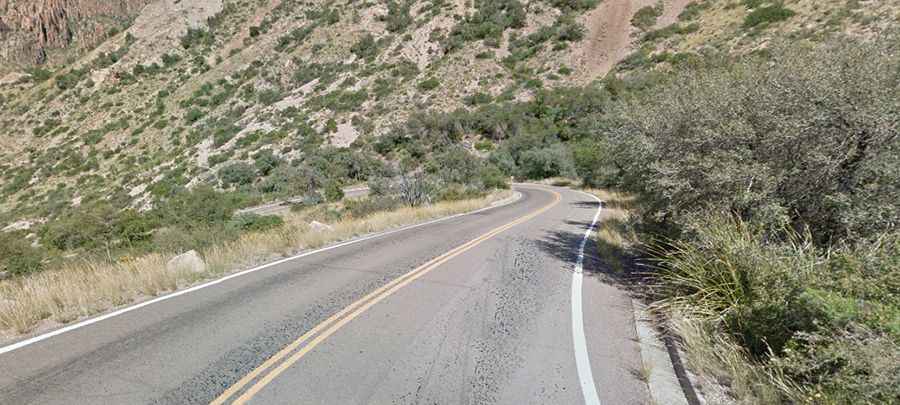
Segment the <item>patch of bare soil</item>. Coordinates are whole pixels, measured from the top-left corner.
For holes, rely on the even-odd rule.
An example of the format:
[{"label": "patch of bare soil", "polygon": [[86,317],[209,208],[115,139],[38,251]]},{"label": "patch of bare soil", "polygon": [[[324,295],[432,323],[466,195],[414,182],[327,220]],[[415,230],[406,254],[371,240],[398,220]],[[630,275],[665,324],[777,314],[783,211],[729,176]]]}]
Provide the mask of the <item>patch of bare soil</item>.
[{"label": "patch of bare soil", "polygon": [[[571,61],[582,81],[587,82],[603,77],[619,62],[629,55],[635,48],[635,42],[637,29],[631,25],[631,19],[640,8],[656,5],[656,0],[608,0],[603,2],[595,9],[582,17],[582,21],[588,32],[586,38],[573,52]],[[664,0],[663,4],[664,8],[663,15],[659,18],[655,28],[663,27],[674,23],[681,12],[690,0]]]},{"label": "patch of bare soil", "polygon": [[663,14],[660,16],[654,29],[660,29],[675,23],[678,21],[678,17],[686,7],[692,0],[667,0],[663,2],[664,6]]},{"label": "patch of bare soil", "polygon": [[350,122],[338,124],[336,132],[331,137],[330,141],[333,146],[342,147],[348,147],[359,137],[359,133]]}]

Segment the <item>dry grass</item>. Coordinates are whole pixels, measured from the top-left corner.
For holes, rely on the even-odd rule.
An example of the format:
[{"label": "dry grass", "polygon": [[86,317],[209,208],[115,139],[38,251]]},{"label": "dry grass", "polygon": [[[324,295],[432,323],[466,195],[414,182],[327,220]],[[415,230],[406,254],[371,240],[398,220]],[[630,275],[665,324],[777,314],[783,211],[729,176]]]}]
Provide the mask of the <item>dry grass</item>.
[{"label": "dry grass", "polygon": [[608,267],[616,273],[624,272],[623,260],[627,250],[636,245],[637,237],[633,231],[629,229],[628,224],[631,219],[632,211],[635,207],[636,201],[635,197],[627,194],[609,190],[590,189],[586,191],[592,193],[603,201],[603,211],[596,235],[599,256]]},{"label": "dry grass", "polygon": [[[711,390],[724,389],[724,393],[706,392],[709,400],[732,403],[763,404],[782,403],[786,397],[797,403],[807,402],[800,388],[775,367],[769,367],[751,360],[748,354],[740,346],[728,339],[726,335],[716,331],[715,323],[686,315],[677,311],[669,311],[669,319],[673,332],[679,336],[689,368],[705,378],[711,378],[714,386],[707,384],[700,384]],[[724,398],[712,398],[724,395]]]},{"label": "dry grass", "polygon": [[238,239],[200,252],[208,264],[206,273],[196,274],[185,271],[166,271],[166,264],[171,256],[154,254],[116,263],[86,261],[67,264],[63,267],[42,272],[29,277],[0,282],[0,330],[12,335],[27,333],[44,322],[66,323],[149,297],[157,296],[255,264],[365,234],[384,230],[478,209],[509,196],[511,192],[502,192],[483,198],[439,203],[419,208],[403,208],[393,211],[376,213],[365,218],[346,220],[330,224],[334,228],[329,231],[315,231],[309,228],[306,213],[294,213],[286,215],[284,226],[269,231],[247,234]]}]

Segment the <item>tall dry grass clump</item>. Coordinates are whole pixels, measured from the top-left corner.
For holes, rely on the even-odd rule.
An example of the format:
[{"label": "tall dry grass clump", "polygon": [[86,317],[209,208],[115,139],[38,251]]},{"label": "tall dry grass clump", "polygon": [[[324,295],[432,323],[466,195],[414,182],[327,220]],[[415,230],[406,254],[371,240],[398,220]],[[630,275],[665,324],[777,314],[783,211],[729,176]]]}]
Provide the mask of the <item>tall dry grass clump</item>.
[{"label": "tall dry grass clump", "polygon": [[690,364],[719,378],[736,398],[748,403],[888,403],[900,397],[900,276],[900,234],[889,233],[872,240],[826,248],[816,247],[811,235],[784,229],[774,234],[765,228],[726,216],[709,215],[705,227],[696,231],[691,239],[673,241],[653,252],[658,259],[657,290],[662,298],[653,308],[673,318],[674,330],[683,340]]},{"label": "tall dry grass clump", "polygon": [[597,226],[596,238],[599,256],[606,265],[616,273],[622,273],[624,269],[624,260],[628,251],[637,243],[638,237],[629,225],[636,205],[636,198],[629,194],[607,189],[589,189],[588,192],[598,197],[603,203],[602,215]]},{"label": "tall dry grass clump", "polygon": [[283,226],[264,231],[245,234],[235,240],[215,245],[200,252],[207,262],[207,270],[202,273],[192,273],[186,270],[166,270],[166,264],[173,255],[153,254],[114,263],[92,260],[67,263],[58,268],[15,279],[0,282],[0,330],[15,334],[27,333],[43,322],[65,323],[103,312],[112,308],[169,292],[255,264],[277,257],[284,257],[303,250],[313,249],[368,233],[376,232],[482,208],[511,194],[507,191],[480,198],[445,202],[419,207],[405,207],[391,211],[379,212],[360,218],[344,219],[330,224],[332,230],[315,230],[310,228],[308,215],[304,212],[287,214]]}]

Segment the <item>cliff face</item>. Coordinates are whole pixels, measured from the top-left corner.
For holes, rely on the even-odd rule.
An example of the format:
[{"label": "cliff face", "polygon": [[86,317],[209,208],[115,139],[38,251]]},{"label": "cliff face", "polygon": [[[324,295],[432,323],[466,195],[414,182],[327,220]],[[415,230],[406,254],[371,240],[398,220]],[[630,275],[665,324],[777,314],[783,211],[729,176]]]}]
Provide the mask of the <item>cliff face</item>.
[{"label": "cliff face", "polygon": [[3,61],[0,70],[14,66],[41,64],[54,61],[54,50],[72,50],[76,52],[93,47],[106,38],[112,28],[121,28],[152,0],[0,0],[0,57]]}]

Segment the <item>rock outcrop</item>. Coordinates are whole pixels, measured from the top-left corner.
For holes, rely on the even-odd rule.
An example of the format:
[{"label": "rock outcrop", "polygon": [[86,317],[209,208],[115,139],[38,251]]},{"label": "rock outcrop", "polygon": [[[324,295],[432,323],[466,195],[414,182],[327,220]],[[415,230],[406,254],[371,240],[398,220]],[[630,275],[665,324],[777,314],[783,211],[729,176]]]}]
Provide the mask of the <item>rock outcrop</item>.
[{"label": "rock outcrop", "polygon": [[333,231],[334,228],[332,226],[316,221],[312,221],[310,224],[310,229],[317,232],[322,232]]},{"label": "rock outcrop", "polygon": [[4,66],[0,66],[0,71],[19,65],[43,64],[49,61],[54,50],[71,49],[78,51],[92,48],[107,38],[111,30],[124,28],[151,0],[0,0],[0,58]]},{"label": "rock outcrop", "polygon": [[206,263],[195,249],[190,251],[174,257],[167,263],[166,267],[167,271],[171,272],[186,271],[197,274],[202,273],[206,271]]}]

